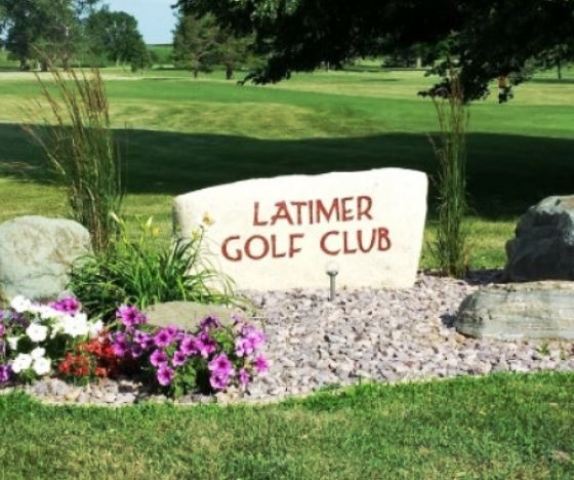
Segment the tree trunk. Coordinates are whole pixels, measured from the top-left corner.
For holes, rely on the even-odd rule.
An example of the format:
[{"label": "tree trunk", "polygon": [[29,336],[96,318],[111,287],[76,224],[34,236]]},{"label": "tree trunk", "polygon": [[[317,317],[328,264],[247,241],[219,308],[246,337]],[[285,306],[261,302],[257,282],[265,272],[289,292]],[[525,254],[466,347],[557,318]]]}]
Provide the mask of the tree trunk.
[{"label": "tree trunk", "polygon": [[418,69],[422,69],[422,58],[419,56],[417,56],[416,61],[416,68]]},{"label": "tree trunk", "polygon": [[557,74],[558,80],[562,80],[562,68],[561,61],[559,58],[556,63],[557,70]]},{"label": "tree trunk", "polygon": [[198,77],[198,71],[199,70],[195,69],[193,71],[193,77],[196,78]]},{"label": "tree trunk", "polygon": [[226,65],[226,78],[227,80],[231,80],[233,77],[233,70],[232,66],[228,65]]},{"label": "tree trunk", "polygon": [[49,68],[48,61],[46,60],[41,60],[40,62],[41,68],[41,72],[48,72],[48,66]]}]

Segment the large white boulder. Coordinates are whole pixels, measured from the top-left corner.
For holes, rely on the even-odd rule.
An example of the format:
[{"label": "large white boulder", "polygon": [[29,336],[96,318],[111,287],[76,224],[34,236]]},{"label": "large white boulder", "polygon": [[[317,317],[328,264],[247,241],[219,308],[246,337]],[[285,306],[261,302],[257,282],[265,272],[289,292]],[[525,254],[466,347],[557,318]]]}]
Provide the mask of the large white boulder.
[{"label": "large white boulder", "polygon": [[191,236],[193,231],[206,224],[206,246],[216,267],[233,278],[241,289],[267,290],[326,286],[330,283],[325,269],[338,269],[337,284],[346,287],[410,287],[414,283],[420,259],[427,206],[427,176],[422,172],[404,169],[386,168],[359,172],[339,172],[313,176],[296,175],[244,181],[208,188],[177,197],[174,206],[175,225],[183,236]]},{"label": "large white boulder", "polygon": [[17,295],[23,295],[31,299],[38,300],[56,298],[66,287],[69,280],[69,272],[74,261],[90,251],[90,235],[84,227],[75,221],[64,219],[54,219],[37,216],[23,216],[0,224],[0,292],[9,299]]}]

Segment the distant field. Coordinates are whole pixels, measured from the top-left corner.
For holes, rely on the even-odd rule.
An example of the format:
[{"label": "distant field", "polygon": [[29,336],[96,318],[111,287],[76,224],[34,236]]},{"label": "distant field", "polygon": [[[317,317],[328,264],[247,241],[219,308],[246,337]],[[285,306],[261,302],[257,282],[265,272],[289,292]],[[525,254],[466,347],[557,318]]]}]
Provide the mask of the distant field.
[{"label": "distant field", "polygon": [[[157,69],[137,75],[122,69],[105,69],[112,110],[128,167],[128,198],[127,213],[129,217],[154,215],[169,230],[171,198],[176,194],[211,185],[252,177],[296,173],[318,173],[333,170],[354,170],[393,166],[423,169],[432,176],[437,165],[427,136],[437,130],[432,103],[415,95],[433,81],[417,71],[323,71],[295,76],[290,80],[272,86],[239,86],[233,81],[225,81],[222,71],[193,80],[189,72]],[[469,185],[473,214],[471,221],[474,245],[471,264],[475,267],[500,267],[504,261],[504,243],[511,235],[517,218],[527,207],[547,195],[571,192],[574,179],[574,70],[567,70],[560,82],[551,71],[516,89],[516,97],[510,104],[498,105],[495,96],[472,105],[469,141]],[[31,73],[0,73],[0,220],[27,213],[62,214],[67,210],[63,193],[50,184],[39,150],[31,145],[17,123],[27,121],[23,109],[38,93],[38,87]],[[426,251],[423,266],[434,265]],[[433,232],[431,216],[428,238]]]}]

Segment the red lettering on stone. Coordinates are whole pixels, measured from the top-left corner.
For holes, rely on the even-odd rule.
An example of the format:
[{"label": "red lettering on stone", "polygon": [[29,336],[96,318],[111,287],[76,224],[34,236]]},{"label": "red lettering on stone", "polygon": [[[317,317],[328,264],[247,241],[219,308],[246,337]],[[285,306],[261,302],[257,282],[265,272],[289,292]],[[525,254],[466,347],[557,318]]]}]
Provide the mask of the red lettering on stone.
[{"label": "red lettering on stone", "polygon": [[371,251],[374,247],[377,239],[377,229],[375,229],[371,231],[371,237],[370,244],[366,247],[363,242],[364,238],[363,231],[361,230],[357,232],[357,241],[359,249],[362,253],[367,253]]},{"label": "red lettering on stone", "polygon": [[371,197],[367,196],[359,196],[357,200],[357,220],[361,220],[364,216],[370,220],[373,220],[373,218],[370,214],[373,202]]},{"label": "red lettering on stone", "polygon": [[297,221],[297,225],[302,225],[303,223],[302,212],[302,208],[308,205],[307,202],[301,201],[294,201],[290,204],[296,207]]},{"label": "red lettering on stone", "polygon": [[328,249],[326,244],[329,237],[333,235],[339,235],[340,232],[336,231],[330,231],[323,235],[320,242],[320,247],[323,252],[329,255],[335,256],[339,254],[340,253],[340,249],[335,251],[331,250]]},{"label": "red lettering on stone", "polygon": [[341,220],[345,222],[350,221],[354,219],[353,212],[352,208],[347,205],[349,203],[353,200],[354,197],[345,197],[341,199],[341,204],[342,216]]},{"label": "red lettering on stone", "polygon": [[259,218],[259,202],[255,202],[254,204],[254,208],[253,225],[256,226],[263,226],[268,225],[268,222],[262,222]]},{"label": "red lettering on stone", "polygon": [[343,231],[343,253],[346,254],[353,254],[357,252],[356,248],[353,249],[349,247],[349,232],[345,231],[344,233]]},{"label": "red lettering on stone", "polygon": [[390,249],[392,245],[391,238],[390,240],[389,234],[389,230],[386,228],[382,227],[378,229],[378,250],[381,251],[386,251]]},{"label": "red lettering on stone", "polygon": [[272,253],[271,254],[273,258],[283,258],[287,256],[287,253],[278,253],[277,248],[277,240],[276,235],[271,235],[271,249]]},{"label": "red lettering on stone", "polygon": [[274,215],[271,219],[271,225],[275,225],[278,220],[285,220],[291,225],[293,225],[293,221],[290,215],[286,202],[282,201],[283,202],[277,202],[275,205],[277,209]]},{"label": "red lettering on stone", "polygon": [[330,222],[332,216],[335,216],[337,221],[340,221],[340,216],[339,203],[337,199],[334,199],[331,204],[331,205],[328,211],[321,200],[316,200],[316,223],[321,223],[321,214],[327,222]]},{"label": "red lettering on stone", "polygon": [[222,254],[227,260],[235,262],[240,261],[241,261],[242,257],[242,253],[240,249],[236,249],[233,257],[230,255],[228,249],[228,245],[231,241],[238,240],[241,238],[238,236],[230,236],[223,242],[222,247]]},{"label": "red lettering on stone", "polygon": [[[269,252],[269,244],[268,240],[264,237],[260,235],[254,235],[247,240],[245,244],[245,252],[246,256],[253,260],[260,260],[266,256]],[[252,251],[252,243],[258,239],[261,243],[263,248],[261,253],[257,255]]]},{"label": "red lettering on stone", "polygon": [[289,238],[289,258],[291,258],[297,253],[301,252],[303,250],[299,247],[295,246],[295,240],[304,238],[304,234],[291,234]]}]

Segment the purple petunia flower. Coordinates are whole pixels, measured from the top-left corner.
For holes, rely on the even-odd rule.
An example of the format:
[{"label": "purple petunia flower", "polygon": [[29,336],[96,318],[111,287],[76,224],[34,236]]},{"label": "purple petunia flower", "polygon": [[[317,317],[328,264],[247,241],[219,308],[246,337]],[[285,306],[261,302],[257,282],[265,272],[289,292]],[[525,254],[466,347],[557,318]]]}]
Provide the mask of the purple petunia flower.
[{"label": "purple petunia flower", "polygon": [[245,325],[241,330],[241,335],[235,340],[235,352],[240,357],[248,356],[261,349],[265,342],[265,336],[263,332],[250,325]]},{"label": "purple petunia flower", "polygon": [[200,324],[200,327],[202,331],[206,332],[211,329],[213,328],[217,328],[221,327],[221,323],[217,317],[213,316],[208,316],[202,320]]},{"label": "purple petunia flower", "polygon": [[0,317],[0,337],[2,337],[3,336],[5,332],[5,328],[3,323],[1,323],[2,317]]},{"label": "purple petunia flower", "polygon": [[180,351],[186,355],[186,356],[190,356],[194,355],[198,353],[198,349],[196,345],[196,338],[190,335],[185,335],[181,341],[180,347]]},{"label": "purple petunia flower", "polygon": [[187,355],[181,351],[176,351],[173,356],[172,361],[173,367],[177,367],[181,366],[185,364],[187,360]]},{"label": "purple petunia flower", "polygon": [[154,345],[154,341],[153,337],[149,334],[138,330],[134,334],[134,342],[139,345],[142,349],[147,350],[151,349]]},{"label": "purple petunia flower", "polygon": [[163,365],[167,365],[168,361],[168,357],[166,353],[162,350],[156,349],[150,356],[150,362],[153,366],[157,368],[162,366]]},{"label": "purple petunia flower", "polygon": [[48,305],[55,310],[61,312],[72,315],[74,315],[80,311],[81,305],[79,301],[74,297],[66,297],[51,303]]},{"label": "purple petunia flower", "polygon": [[266,373],[269,369],[269,364],[267,360],[263,355],[260,355],[254,359],[254,366],[258,374],[262,374]]},{"label": "purple petunia flower", "polygon": [[159,384],[163,386],[167,386],[171,384],[174,376],[174,370],[169,367],[165,364],[162,364],[157,371],[156,377]]},{"label": "purple petunia flower", "polygon": [[0,384],[7,383],[10,379],[12,375],[12,370],[10,365],[6,364],[4,365],[0,365]]},{"label": "purple petunia flower", "polygon": [[230,380],[230,376],[218,371],[213,371],[210,375],[210,383],[211,387],[215,390],[222,390],[226,389],[229,384]]},{"label": "purple petunia flower", "polygon": [[208,363],[208,369],[213,372],[217,372],[222,373],[228,375],[232,372],[233,366],[226,354],[222,353],[223,354],[218,355],[212,360]]},{"label": "purple petunia flower", "polygon": [[126,336],[122,333],[117,333],[113,338],[112,347],[115,355],[119,357],[125,357],[129,350],[129,346],[127,342]]},{"label": "purple petunia flower", "polygon": [[250,376],[246,369],[242,368],[239,372],[239,382],[242,387],[246,387],[249,384],[250,380]]},{"label": "purple petunia flower", "polygon": [[207,358],[216,350],[216,343],[205,333],[203,333],[196,339],[195,344],[196,348],[202,357]]},{"label": "purple petunia flower", "polygon": [[130,353],[132,358],[138,358],[143,355],[144,351],[143,347],[140,345],[136,343],[131,346],[131,350]]},{"label": "purple petunia flower", "polygon": [[146,322],[146,318],[144,314],[137,309],[137,307],[129,305],[122,305],[117,309],[116,314],[116,318],[120,319],[122,323],[125,327],[129,329],[133,328],[137,325],[142,324]]},{"label": "purple petunia flower", "polygon": [[170,332],[168,328],[164,328],[159,330],[154,337],[154,342],[157,348],[165,348],[172,344],[175,340],[173,333],[174,332]]},{"label": "purple petunia flower", "polygon": [[179,334],[179,330],[177,326],[172,325],[168,325],[170,326],[166,327],[167,332],[173,337],[175,338]]}]

